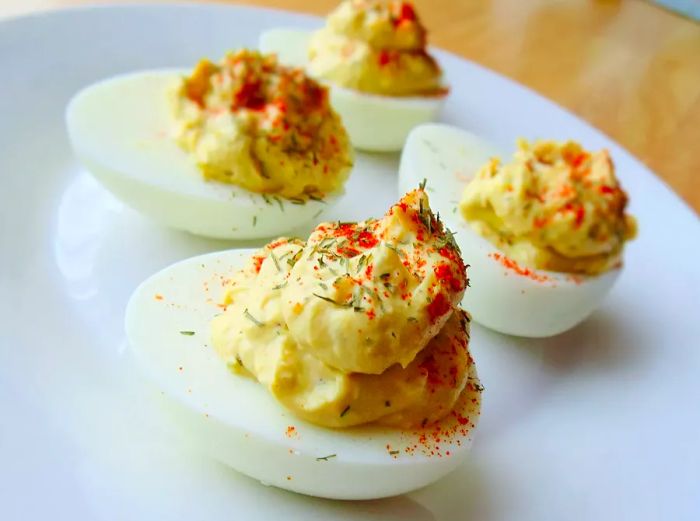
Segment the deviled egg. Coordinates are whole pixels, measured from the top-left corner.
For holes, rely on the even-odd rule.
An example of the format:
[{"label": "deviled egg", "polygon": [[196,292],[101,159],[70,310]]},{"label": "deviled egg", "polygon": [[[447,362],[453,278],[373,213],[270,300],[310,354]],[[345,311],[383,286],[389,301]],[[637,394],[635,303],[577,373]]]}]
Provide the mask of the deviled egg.
[{"label": "deviled egg", "polygon": [[430,209],[425,193],[419,189],[408,194],[381,219],[354,223],[321,223],[307,241],[279,238],[258,251],[232,250],[198,257],[178,263],[146,280],[131,297],[126,314],[127,336],[141,368],[162,388],[182,426],[202,449],[240,471],[266,483],[310,495],[344,499],[364,499],[396,495],[427,485],[448,473],[466,457],[480,410],[481,388],[469,350],[469,315],[457,307],[467,286],[466,269],[456,245]]},{"label": "deviled egg", "polygon": [[178,70],[147,71],[118,76],[87,87],[71,99],[66,116],[69,136],[76,154],[96,178],[126,204],[168,226],[211,237],[235,239],[267,237],[285,232],[314,219],[339,196],[352,165],[352,152],[346,132],[338,115],[331,109],[327,88],[306,76],[302,70],[279,65],[274,57],[251,51],[241,50],[227,54],[219,65],[202,59],[191,74]]},{"label": "deviled egg", "polygon": [[405,1],[365,0],[345,0],[328,16],[325,27],[314,32],[291,29],[274,29],[261,34],[260,47],[264,52],[277,53],[281,62],[305,67],[312,76],[330,85],[333,105],[342,117],[354,146],[359,149],[371,151],[395,151],[401,149],[410,130],[417,125],[435,120],[449,91],[443,82],[441,70],[437,62],[426,49],[426,29],[421,23],[412,4]]},{"label": "deviled egg", "polygon": [[469,259],[472,286],[462,301],[477,322],[503,333],[532,337],[551,336],[567,330],[584,320],[600,303],[620,274],[624,244],[636,235],[635,219],[625,213],[627,197],[615,176],[613,163],[607,151],[587,152],[578,143],[542,141],[531,143],[520,140],[512,162],[503,165],[496,157],[505,155],[497,147],[468,132],[444,125],[431,124],[416,128],[409,137],[401,159],[399,189],[413,184],[424,177],[435,207],[456,232],[455,239]]}]

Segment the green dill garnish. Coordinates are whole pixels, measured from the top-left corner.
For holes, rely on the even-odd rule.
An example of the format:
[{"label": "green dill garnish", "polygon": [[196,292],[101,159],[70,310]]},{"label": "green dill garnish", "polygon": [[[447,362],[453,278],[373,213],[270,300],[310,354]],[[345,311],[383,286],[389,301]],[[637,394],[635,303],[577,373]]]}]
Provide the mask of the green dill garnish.
[{"label": "green dill garnish", "polygon": [[339,307],[352,307],[352,302],[350,303],[344,303],[336,301],[330,298],[316,293],[311,293],[315,296],[320,299],[333,304]]},{"label": "green dill garnish", "polygon": [[191,336],[195,335],[195,333],[194,331],[190,331],[186,330],[184,331],[180,331],[180,334],[186,336]]},{"label": "green dill garnish", "polygon": [[438,249],[445,247],[449,247],[459,254],[461,254],[461,251],[455,239],[455,234],[445,226],[444,231],[444,236],[438,238],[437,245]]},{"label": "green dill garnish", "polygon": [[400,453],[400,451],[398,450],[393,450],[389,451],[389,454],[392,455],[396,455]]},{"label": "green dill garnish", "polygon": [[273,251],[270,251],[270,257],[271,257],[278,272],[282,271],[281,270],[277,256],[275,255]]},{"label": "green dill garnish", "polygon": [[362,271],[362,268],[367,259],[367,258],[364,254],[362,255],[361,255],[358,261],[357,268],[358,272]]},{"label": "green dill garnish", "polygon": [[322,248],[326,248],[336,242],[336,239],[332,237],[327,237],[322,240],[318,245]]},{"label": "green dill garnish", "polygon": [[340,416],[341,418],[345,416],[351,408],[350,405],[347,405],[340,414]]},{"label": "green dill garnish", "polygon": [[470,377],[469,380],[472,387],[474,391],[479,392],[483,392],[485,388],[478,380]]},{"label": "green dill garnish", "polygon": [[244,311],[244,316],[254,323],[259,327],[263,327],[265,325],[264,324],[251,315],[247,308]]},{"label": "green dill garnish", "polygon": [[362,293],[364,289],[363,286],[356,286],[353,290],[352,299],[350,304],[355,312],[360,312],[364,310],[361,306],[362,302]]},{"label": "green dill garnish", "polygon": [[301,205],[305,205],[307,201],[301,198],[289,198],[289,200],[292,204]]},{"label": "green dill garnish", "polygon": [[253,216],[252,223],[253,227],[255,227],[257,223],[257,216]]},{"label": "green dill garnish", "polygon": [[284,207],[283,202],[281,198],[277,196],[274,196],[273,198],[278,204],[280,208],[281,212],[284,212]]},{"label": "green dill garnish", "polygon": [[325,290],[329,289],[328,288],[328,286],[324,283],[323,282],[319,282],[318,285]]},{"label": "green dill garnish", "polygon": [[303,250],[300,249],[294,256],[288,259],[287,260],[287,264],[291,266],[292,267],[294,267],[296,263],[302,255],[303,251]]},{"label": "green dill garnish", "polygon": [[331,454],[326,456],[316,458],[316,461],[328,461],[329,459],[337,457],[337,455],[335,454]]},{"label": "green dill garnish", "polygon": [[425,190],[427,183],[427,178],[425,178],[420,182],[419,187],[420,190]]},{"label": "green dill garnish", "polygon": [[383,243],[385,246],[395,252],[399,257],[403,257],[403,255],[401,251],[391,244],[387,243]]},{"label": "green dill garnish", "polygon": [[326,201],[320,197],[312,194],[308,196],[311,200],[325,204],[326,204]]},{"label": "green dill garnish", "polygon": [[283,288],[288,284],[288,280],[286,280],[280,284],[276,285],[277,286],[272,287],[272,290],[278,290]]},{"label": "green dill garnish", "polygon": [[262,196],[266,204],[270,205],[272,204],[268,195],[263,193]]},{"label": "green dill garnish", "polygon": [[368,265],[372,264],[373,260],[373,255],[371,252],[368,256],[367,261]]},{"label": "green dill garnish", "polygon": [[314,245],[311,251],[307,257],[307,259],[311,259],[313,256],[318,250],[318,244],[314,244]]},{"label": "green dill garnish", "polygon": [[312,219],[315,219],[323,213],[323,209],[319,209],[313,216]]},{"label": "green dill garnish", "polygon": [[429,235],[432,235],[432,221],[433,217],[432,213],[429,209],[424,207],[422,199],[419,202],[419,218],[427,230]]},{"label": "green dill garnish", "polygon": [[437,146],[429,141],[425,139],[424,139],[422,140],[424,144],[429,150],[435,154],[439,153],[438,152]]}]

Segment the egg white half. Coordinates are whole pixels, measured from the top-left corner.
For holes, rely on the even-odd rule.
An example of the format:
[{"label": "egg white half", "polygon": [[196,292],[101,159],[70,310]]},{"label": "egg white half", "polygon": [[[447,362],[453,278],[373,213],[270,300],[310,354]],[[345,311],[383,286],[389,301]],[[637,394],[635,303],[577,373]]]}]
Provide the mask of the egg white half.
[{"label": "egg white half", "polygon": [[295,204],[286,199],[254,193],[236,186],[215,181],[205,181],[191,157],[172,140],[173,119],[166,92],[186,70],[155,70],[117,76],[86,87],[73,98],[67,107],[66,118],[69,137],[77,157],[100,182],[126,204],[164,225],[209,237],[229,239],[249,239],[277,236],[315,219],[329,206],[337,200],[339,194],[330,194],[323,202],[310,200],[303,204]]},{"label": "egg white half", "polygon": [[[354,147],[363,150],[370,151],[389,152],[401,150],[411,129],[418,125],[436,120],[444,102],[445,96],[431,97],[424,96],[406,97],[394,97],[369,94],[330,84],[331,92],[331,102],[336,111],[340,114]],[[308,64],[308,45],[311,32],[294,29],[279,28],[263,32],[260,37],[259,46],[263,53],[275,53],[282,64],[305,68]]]},{"label": "egg white half", "polygon": [[399,194],[411,189],[425,179],[433,210],[437,212],[453,232],[467,264],[470,283],[462,302],[463,307],[471,313],[475,321],[487,327],[506,334],[529,337],[547,337],[566,331],[582,321],[597,307],[614,284],[621,270],[615,269],[597,276],[582,276],[531,269],[528,276],[519,272],[503,264],[504,255],[491,243],[472,230],[459,211],[458,205],[466,184],[491,157],[497,156],[507,161],[511,154],[475,135],[457,128],[440,124],[427,124],[414,129],[407,140],[401,159],[399,174]]},{"label": "egg white half", "polygon": [[[440,436],[439,450],[419,441],[420,435],[435,432],[435,426],[413,432],[377,427],[365,427],[341,430],[318,427],[298,419],[276,402],[265,388],[251,379],[231,372],[210,346],[209,325],[212,318],[222,311],[217,305],[223,294],[223,281],[246,262],[253,250],[230,250],[191,258],[164,269],[141,284],[131,298],[126,311],[126,333],[139,367],[162,391],[179,429],[201,450],[241,472],[265,483],[304,494],[337,499],[368,499],[396,495],[422,487],[444,476],[465,459],[471,444],[471,428],[478,420],[479,393],[465,393],[459,411],[468,421],[467,430],[453,436]],[[456,419],[449,417],[438,424],[444,432],[454,428]],[[472,365],[471,377],[477,377]]]}]

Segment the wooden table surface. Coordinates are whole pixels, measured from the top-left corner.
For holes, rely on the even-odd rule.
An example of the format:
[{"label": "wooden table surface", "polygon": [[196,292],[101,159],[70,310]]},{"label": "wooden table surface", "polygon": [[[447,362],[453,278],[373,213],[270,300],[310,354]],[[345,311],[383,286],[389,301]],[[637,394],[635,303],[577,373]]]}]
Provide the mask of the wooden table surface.
[{"label": "wooden table surface", "polygon": [[[429,30],[431,43],[482,64],[536,90],[590,122],[628,149],[671,185],[696,211],[700,213],[700,25],[641,0],[415,0],[418,10]],[[32,11],[84,4],[107,3],[103,0],[0,0],[0,16],[23,14]],[[269,6],[324,15],[336,5],[336,0],[246,0],[242,3]]]}]

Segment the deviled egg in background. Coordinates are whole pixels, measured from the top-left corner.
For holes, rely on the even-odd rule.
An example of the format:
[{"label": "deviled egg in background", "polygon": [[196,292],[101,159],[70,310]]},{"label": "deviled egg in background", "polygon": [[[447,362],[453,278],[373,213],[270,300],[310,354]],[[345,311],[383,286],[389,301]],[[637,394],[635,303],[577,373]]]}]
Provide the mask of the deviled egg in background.
[{"label": "deviled egg in background", "polygon": [[203,59],[190,74],[180,70],[146,71],[115,77],[84,88],[71,100],[66,113],[68,131],[75,153],[97,179],[126,204],[166,225],[209,237],[235,239],[270,237],[314,220],[340,195],[352,165],[352,152],[342,121],[330,106],[327,89],[296,69],[279,65],[274,57],[245,49],[227,54],[219,65]]},{"label": "deviled egg in background", "polygon": [[260,45],[263,52],[277,53],[281,62],[304,67],[314,77],[331,86],[332,104],[342,117],[354,146],[359,149],[371,151],[396,151],[401,149],[410,130],[417,125],[436,119],[448,91],[443,81],[440,66],[426,48],[427,34],[412,4],[404,1],[366,0],[344,0],[327,18],[325,27],[314,32],[291,29],[274,29],[261,34]]},{"label": "deviled egg in background", "polygon": [[469,350],[469,316],[457,306],[467,286],[466,268],[448,231],[431,211],[425,192],[416,189],[390,208],[383,218],[356,223],[321,223],[307,241],[279,238],[260,250],[230,250],[185,260],[161,271],[142,283],[131,298],[126,313],[127,337],[141,367],[162,390],[182,421],[178,427],[189,432],[200,449],[247,475],[279,487],[316,496],[345,499],[364,499],[390,496],[416,489],[441,478],[465,459],[479,415],[482,389]]},{"label": "deviled egg in background", "polygon": [[614,174],[614,167],[607,151],[589,153],[573,142],[521,142],[511,163],[502,150],[474,135],[453,127],[431,124],[416,128],[410,135],[402,156],[399,178],[400,191],[425,176],[434,207],[456,232],[455,238],[470,266],[471,287],[462,301],[477,322],[500,332],[521,336],[542,337],[558,334],[580,323],[594,310],[612,287],[621,270],[624,243],[636,234],[635,220],[625,213],[627,199]]}]

